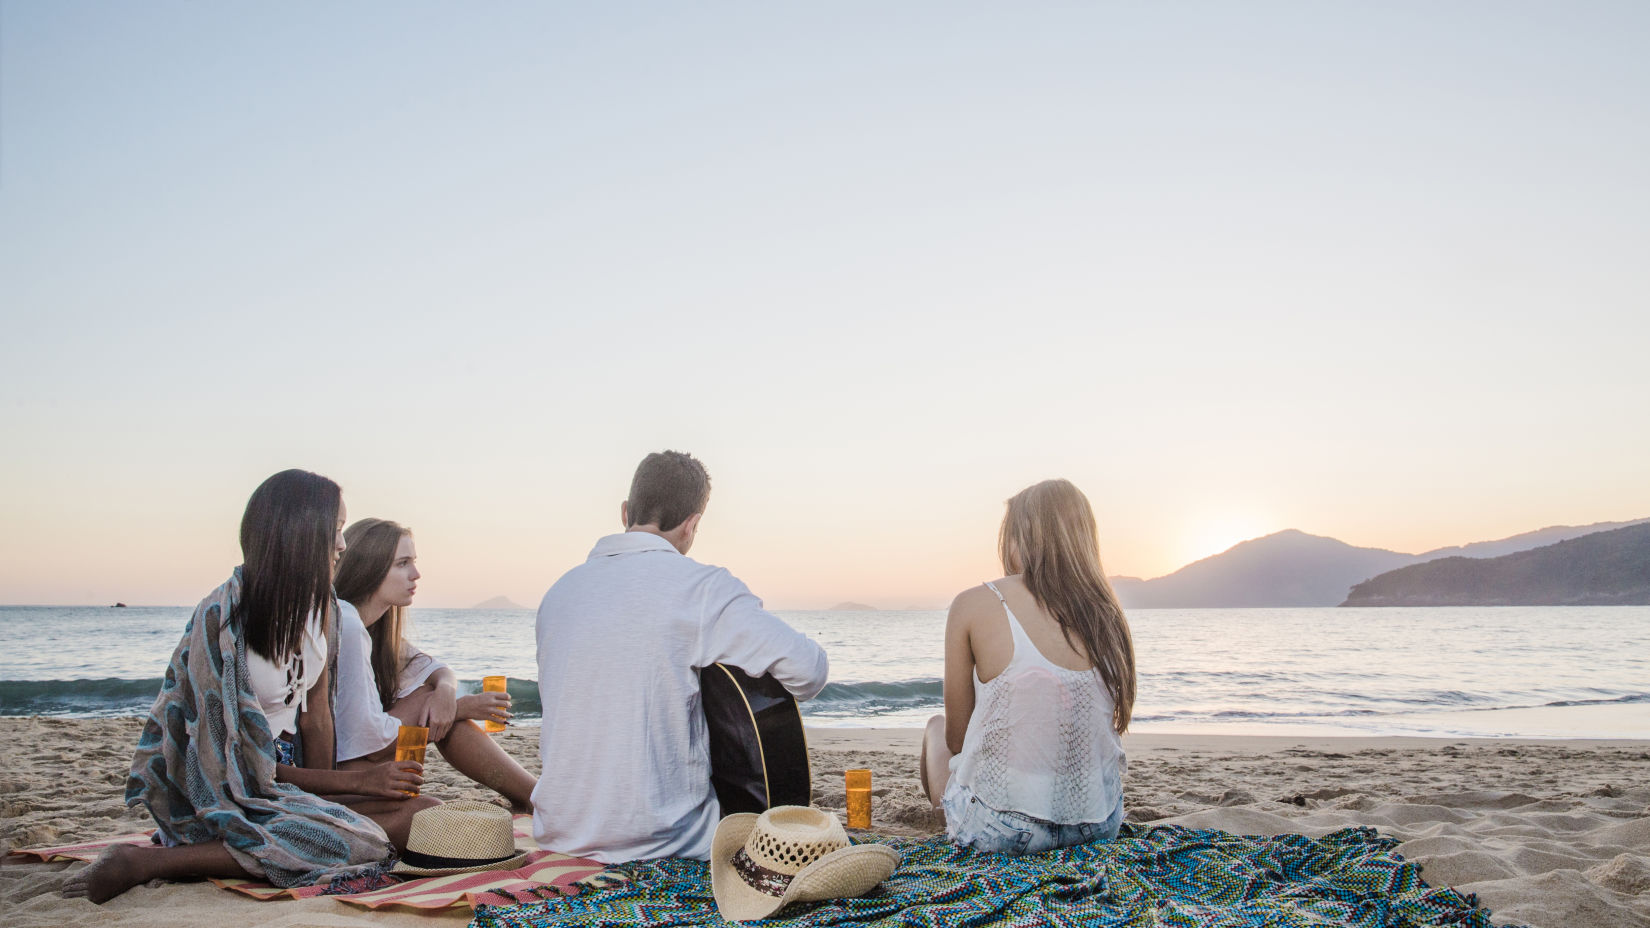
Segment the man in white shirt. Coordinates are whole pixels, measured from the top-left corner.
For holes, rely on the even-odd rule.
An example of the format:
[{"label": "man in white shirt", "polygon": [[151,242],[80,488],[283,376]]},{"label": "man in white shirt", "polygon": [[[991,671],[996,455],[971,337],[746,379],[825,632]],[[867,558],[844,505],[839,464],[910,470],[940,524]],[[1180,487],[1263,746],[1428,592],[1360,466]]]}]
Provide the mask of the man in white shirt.
[{"label": "man in white shirt", "polygon": [[610,863],[669,856],[707,859],[721,810],[711,785],[707,728],[700,702],[698,670],[718,661],[759,677],[769,673],[799,699],[814,697],[826,684],[828,665],[823,649],[764,609],[760,600],[726,570],[686,558],[709,498],[709,479],[702,464],[686,453],[668,451],[648,455],[640,464],[620,513],[625,532],[600,539],[584,563],[564,574],[545,595],[537,615],[537,657],[541,703],[541,776],[533,793],[535,839],[540,847]]}]

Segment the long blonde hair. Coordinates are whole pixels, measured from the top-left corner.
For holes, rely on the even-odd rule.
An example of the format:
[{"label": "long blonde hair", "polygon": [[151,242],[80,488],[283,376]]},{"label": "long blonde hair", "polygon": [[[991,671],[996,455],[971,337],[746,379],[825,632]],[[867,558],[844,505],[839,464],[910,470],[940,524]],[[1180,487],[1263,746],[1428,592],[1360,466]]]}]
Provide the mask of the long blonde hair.
[{"label": "long blonde hair", "polygon": [[[353,523],[344,532],[347,548],[339,563],[336,578],[336,593],[339,599],[349,601],[359,609],[364,608],[381,585],[394,562],[400,539],[412,536],[411,530],[389,520],[366,518]],[[370,660],[382,707],[387,711],[393,704],[400,687],[402,640],[406,630],[406,610],[400,606],[390,606],[384,616],[368,630],[373,645]]]},{"label": "long blonde hair", "polygon": [[999,553],[1006,576],[1018,574],[1038,605],[1058,623],[1069,646],[1082,651],[1099,673],[1114,703],[1112,724],[1118,735],[1128,730],[1136,689],[1135,657],[1129,625],[1100,564],[1097,527],[1091,506],[1082,492],[1067,480],[1057,479],[1034,484],[1009,499],[999,538]]}]

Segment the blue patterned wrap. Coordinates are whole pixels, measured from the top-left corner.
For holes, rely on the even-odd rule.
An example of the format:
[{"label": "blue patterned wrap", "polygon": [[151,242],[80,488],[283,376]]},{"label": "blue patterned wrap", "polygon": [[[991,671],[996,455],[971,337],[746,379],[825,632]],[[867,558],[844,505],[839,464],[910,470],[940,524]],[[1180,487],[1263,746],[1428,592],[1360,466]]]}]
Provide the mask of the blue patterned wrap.
[{"label": "blue patterned wrap", "polygon": [[248,873],[284,887],[377,875],[393,859],[394,849],[381,828],[371,819],[276,779],[276,752],[269,725],[247,681],[247,649],[234,612],[241,591],[241,569],[237,568],[231,578],[197,605],[165,673],[162,688],[143,728],[126,785],[127,805],[144,804],[168,844],[197,844],[220,840]]}]

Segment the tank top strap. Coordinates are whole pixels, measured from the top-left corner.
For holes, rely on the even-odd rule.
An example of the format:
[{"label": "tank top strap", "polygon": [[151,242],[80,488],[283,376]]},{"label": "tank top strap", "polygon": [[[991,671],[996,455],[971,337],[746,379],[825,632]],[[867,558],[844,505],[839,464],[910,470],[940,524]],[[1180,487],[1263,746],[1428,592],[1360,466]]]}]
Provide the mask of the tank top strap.
[{"label": "tank top strap", "polygon": [[1009,667],[1023,659],[1038,660],[1047,663],[1030,639],[1001,592],[990,582],[986,582],[985,586],[997,595],[1002,605],[1011,633],[1014,645],[1014,651],[1009,662]]}]

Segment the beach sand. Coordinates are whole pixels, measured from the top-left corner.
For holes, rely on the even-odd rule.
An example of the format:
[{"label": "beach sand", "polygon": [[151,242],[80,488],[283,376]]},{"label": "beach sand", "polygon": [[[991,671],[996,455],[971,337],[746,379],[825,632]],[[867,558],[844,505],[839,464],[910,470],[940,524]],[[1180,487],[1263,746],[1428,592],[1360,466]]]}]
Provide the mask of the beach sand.
[{"label": "beach sand", "polygon": [[[1399,853],[1422,864],[1427,881],[1478,894],[1498,925],[1513,923],[1552,928],[1650,928],[1650,741],[1537,741],[1130,734],[1126,799],[1130,819],[1253,834],[1296,832],[1314,835],[1360,824],[1400,839]],[[0,849],[78,842],[150,828],[146,812],[125,808],[120,795],[140,721],[0,718]],[[74,863],[36,864],[9,858],[0,870],[0,912],[12,927],[81,924],[148,926],[206,924],[245,926],[461,925],[471,917],[465,908],[434,914],[397,910],[367,911],[329,898],[259,902],[204,883],[141,886],[100,907],[56,894]],[[809,729],[816,805],[843,808],[842,770],[867,766],[874,771],[873,825],[882,833],[914,835],[937,833],[941,824],[921,796],[915,772],[919,733],[913,729]],[[492,798],[434,759],[426,790],[441,798]],[[531,770],[537,770],[537,731],[526,727],[500,735],[503,744]]]}]

